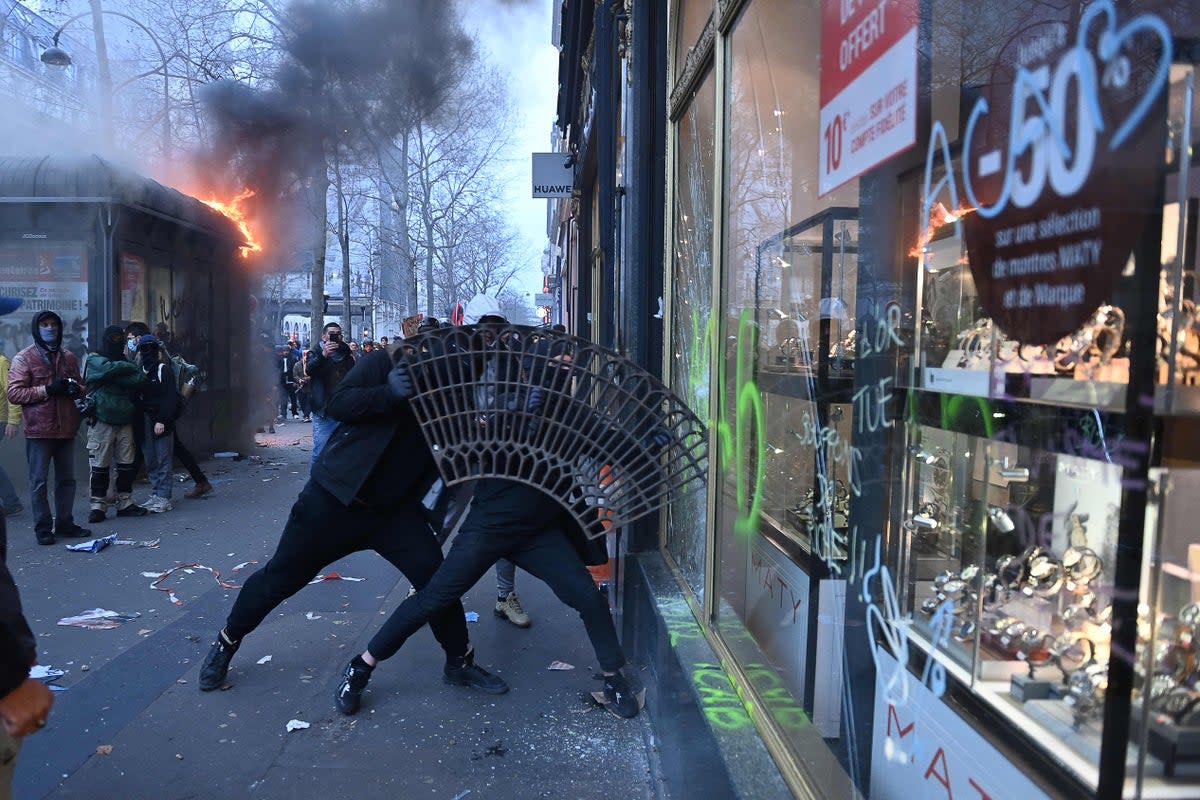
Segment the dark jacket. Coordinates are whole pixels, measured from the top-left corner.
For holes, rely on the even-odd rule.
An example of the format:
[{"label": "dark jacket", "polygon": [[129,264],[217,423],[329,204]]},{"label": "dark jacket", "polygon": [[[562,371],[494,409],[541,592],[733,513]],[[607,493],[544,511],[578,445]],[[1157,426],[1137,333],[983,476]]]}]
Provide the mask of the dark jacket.
[{"label": "dark jacket", "polygon": [[5,564],[0,559],[0,697],[5,696],[20,686],[26,680],[30,668],[36,661],[35,638],[23,614],[16,585]]},{"label": "dark jacket", "polygon": [[350,372],[356,363],[347,344],[343,340],[333,358],[323,355],[321,342],[309,352],[306,373],[311,380],[310,387],[310,407],[315,412],[326,416],[326,407],[335,390],[341,382]]},{"label": "dark jacket", "polygon": [[138,389],[146,383],[146,376],[136,364],[125,360],[113,361],[98,353],[89,353],[85,362],[85,372],[89,394],[95,402],[95,416],[102,422],[118,426],[132,423],[137,415],[134,400]]},{"label": "dark jacket", "polygon": [[167,426],[168,431],[172,429],[181,412],[181,404],[173,369],[171,364],[160,361],[152,364],[146,363],[140,368],[147,380],[141,388],[139,406],[152,422],[161,423]]},{"label": "dark jacket", "polygon": [[372,484],[387,482],[394,503],[419,498],[437,470],[421,430],[407,400],[395,400],[387,389],[387,376],[392,367],[391,355],[383,351],[376,351],[360,359],[335,388],[325,407],[326,415],[340,422],[312,468],[311,479],[335,496],[342,504],[349,505]]}]

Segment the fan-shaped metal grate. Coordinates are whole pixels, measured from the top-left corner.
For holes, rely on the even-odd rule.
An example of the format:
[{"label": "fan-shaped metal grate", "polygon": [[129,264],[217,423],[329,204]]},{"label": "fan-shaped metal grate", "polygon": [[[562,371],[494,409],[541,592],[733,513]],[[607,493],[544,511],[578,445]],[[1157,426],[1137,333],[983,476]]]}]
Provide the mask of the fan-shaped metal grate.
[{"label": "fan-shaped metal grate", "polygon": [[590,538],[660,510],[671,493],[706,478],[707,436],[703,423],[658,380],[621,355],[571,335],[525,326],[484,324],[436,330],[402,341],[392,357],[407,364],[417,393],[410,400],[444,480],[449,486],[484,477],[508,478],[541,488],[568,508]]}]

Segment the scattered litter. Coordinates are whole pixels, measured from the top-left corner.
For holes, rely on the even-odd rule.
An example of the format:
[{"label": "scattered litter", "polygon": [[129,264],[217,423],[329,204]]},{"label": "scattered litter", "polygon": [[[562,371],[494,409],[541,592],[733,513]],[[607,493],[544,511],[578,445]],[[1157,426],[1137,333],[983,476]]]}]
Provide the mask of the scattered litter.
[{"label": "scattered litter", "polygon": [[96,553],[104,549],[109,545],[114,543],[117,539],[117,534],[114,533],[104,537],[95,539],[85,542],[69,545],[65,545],[66,549],[77,552],[85,552]]},{"label": "scattered litter", "polygon": [[455,796],[452,800],[461,800],[471,793],[472,790],[468,789]]},{"label": "scattered litter", "polygon": [[239,453],[232,451],[223,451],[221,452],[217,452],[213,454],[213,458],[224,459],[236,459],[239,457]]},{"label": "scattered litter", "polygon": [[[154,579],[150,585],[151,589],[166,592],[171,603],[175,605],[182,605],[184,601],[177,597],[173,587],[159,585],[169,576],[178,571],[182,571],[186,574],[193,574],[197,571],[209,571],[217,583],[221,588],[232,589],[241,588],[241,585],[222,580],[219,571],[198,563],[189,563],[185,564],[178,564],[174,567],[163,572],[142,572],[140,576]],[[240,565],[233,570],[238,569],[244,565]]]},{"label": "scattered litter", "polygon": [[59,686],[55,684],[48,684],[48,688],[53,692],[61,692],[68,691],[68,687]]},{"label": "scattered litter", "polygon": [[183,760],[183,758],[182,754],[177,753],[174,757],[178,760]]},{"label": "scattered litter", "polygon": [[247,459],[253,463],[262,463],[263,461],[262,456],[256,455],[252,455]]},{"label": "scattered litter", "polygon": [[265,482],[269,482],[273,479],[271,478],[263,478],[262,481]]},{"label": "scattered litter", "polygon": [[137,540],[117,539],[113,544],[122,545],[129,545],[138,548],[158,548],[162,538],[157,538],[152,540]]},{"label": "scattered litter", "polygon": [[184,684],[188,683],[187,679],[184,679],[180,678],[182,679],[177,679],[176,683],[179,684]]},{"label": "scattered litter", "polygon": [[266,655],[258,660],[256,663],[260,665],[268,663],[272,660],[272,655]]},{"label": "scattered litter", "polygon": [[256,560],[252,560],[248,561],[242,562],[232,568],[231,572],[236,572],[240,570],[249,565],[253,565],[259,562]]},{"label": "scattered litter", "polygon": [[142,629],[138,631],[138,636],[144,636],[148,635],[153,632],[152,629]]},{"label": "scattered litter", "polygon": [[82,664],[80,668],[81,671],[87,671],[91,668],[86,664]]},{"label": "scattered litter", "polygon": [[465,618],[467,622],[479,622],[479,616],[477,612],[469,611],[465,613]]},{"label": "scattered litter", "polygon": [[574,665],[561,661],[555,659],[547,668],[548,670],[563,671],[575,669]]},{"label": "scattered litter", "polygon": [[64,670],[54,668],[48,665],[34,665],[31,668],[27,677],[47,682],[55,680],[65,674]]},{"label": "scattered litter", "polygon": [[322,619],[321,615],[318,615],[311,611],[306,613],[306,618],[309,620],[313,620]]},{"label": "scattered litter", "polygon": [[335,571],[325,574],[319,575],[311,581],[310,580],[309,585],[315,584],[324,581],[341,580],[359,582],[366,580],[364,577],[343,576]]},{"label": "scattered litter", "polygon": [[291,719],[286,725],[286,731],[291,732],[297,730],[306,729],[310,727],[310,723],[296,719]]},{"label": "scattered litter", "polygon": [[177,481],[181,482],[185,482],[190,476],[186,473],[181,473],[174,476]]},{"label": "scattered litter", "polygon": [[57,624],[61,626],[73,626],[99,630],[116,628],[125,622],[135,619],[141,616],[139,612],[119,612],[98,608],[86,611],[79,615],[60,619]]},{"label": "scattered litter", "polygon": [[110,755],[113,750],[113,745],[108,744],[97,746],[96,750],[96,754],[101,755]]}]

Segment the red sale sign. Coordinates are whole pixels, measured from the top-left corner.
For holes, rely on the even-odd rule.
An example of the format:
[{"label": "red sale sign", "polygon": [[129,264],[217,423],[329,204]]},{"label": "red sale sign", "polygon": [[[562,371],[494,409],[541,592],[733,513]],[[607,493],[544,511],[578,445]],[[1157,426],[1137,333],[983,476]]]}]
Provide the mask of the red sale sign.
[{"label": "red sale sign", "polygon": [[882,161],[916,144],[917,41],[918,0],[822,0],[819,190],[824,196]]}]

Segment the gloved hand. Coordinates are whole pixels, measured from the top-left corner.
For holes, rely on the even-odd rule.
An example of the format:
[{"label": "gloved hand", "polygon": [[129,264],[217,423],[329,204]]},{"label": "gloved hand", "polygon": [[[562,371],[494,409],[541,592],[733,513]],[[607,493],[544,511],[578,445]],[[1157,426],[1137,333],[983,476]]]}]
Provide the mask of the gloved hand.
[{"label": "gloved hand", "polygon": [[64,377],[59,377],[46,386],[46,392],[49,397],[63,396],[68,395],[70,383],[68,379]]},{"label": "gloved hand", "polygon": [[655,426],[648,431],[642,439],[642,445],[648,449],[652,454],[656,455],[666,446],[671,442],[672,438],[670,431],[661,426]]},{"label": "gloved hand", "polygon": [[526,402],[526,411],[533,412],[540,411],[545,402],[545,394],[542,388],[538,387],[533,387],[528,396]]},{"label": "gloved hand", "polygon": [[397,399],[403,399],[408,398],[415,394],[415,390],[412,379],[405,364],[402,362],[395,365],[387,377],[387,384],[390,394]]}]

